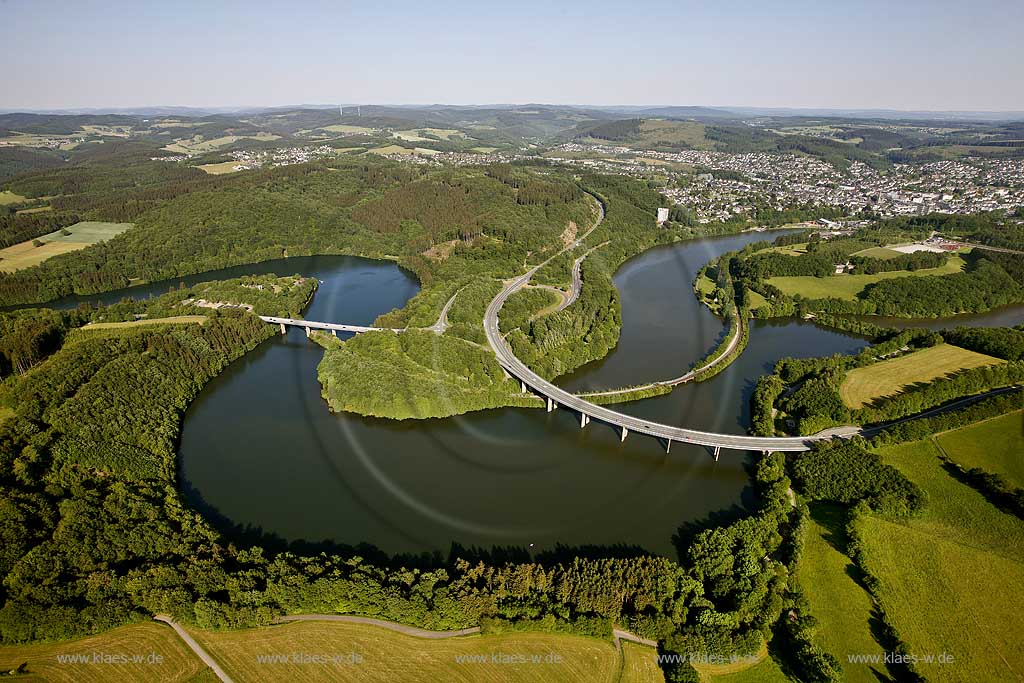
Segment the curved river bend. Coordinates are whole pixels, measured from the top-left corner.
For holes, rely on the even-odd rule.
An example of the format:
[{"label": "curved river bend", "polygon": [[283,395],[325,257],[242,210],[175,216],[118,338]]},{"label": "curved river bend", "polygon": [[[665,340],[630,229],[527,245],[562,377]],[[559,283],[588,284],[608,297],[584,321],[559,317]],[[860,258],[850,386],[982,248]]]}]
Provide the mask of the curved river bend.
[{"label": "curved river bend", "polygon": [[[674,557],[672,537],[679,527],[742,506],[749,495],[748,456],[726,451],[717,464],[702,448],[675,443],[669,456],[653,438],[629,438],[622,444],[612,428],[595,423],[580,431],[575,415],[562,411],[499,409],[439,420],[397,422],[328,412],[315,373],[323,351],[298,329],[264,342],[208,384],[186,413],[180,447],[180,476],[186,497],[218,523],[281,540],[373,545],[387,553],[447,552],[453,543],[484,548],[513,546],[537,551],[561,545],[630,545]],[[623,328],[618,348],[605,359],[588,365],[559,383],[572,390],[614,387],[679,375],[714,346],[723,332],[722,323],[698,303],[690,288],[696,272],[708,259],[766,237],[757,233],[687,242],[651,250],[626,263],[614,277],[622,297]],[[731,366],[707,383],[682,385],[669,395],[618,407],[628,413],[703,430],[745,433],[753,382],[783,356],[813,356],[857,351],[866,341],[797,321],[753,323],[748,348]],[[304,317],[324,321],[369,324],[378,314],[403,305],[418,289],[413,277],[393,264],[351,257],[295,257],[201,274],[187,281],[219,279],[257,272],[312,275],[324,281]],[[136,288],[103,296],[107,301],[141,291]],[[156,283],[143,293],[167,291],[167,283]]]}]

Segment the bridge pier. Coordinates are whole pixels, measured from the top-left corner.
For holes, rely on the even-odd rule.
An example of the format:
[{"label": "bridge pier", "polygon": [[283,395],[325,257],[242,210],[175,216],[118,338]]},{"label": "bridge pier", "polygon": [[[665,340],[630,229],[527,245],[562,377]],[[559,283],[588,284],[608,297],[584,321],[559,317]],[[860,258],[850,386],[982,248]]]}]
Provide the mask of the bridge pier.
[{"label": "bridge pier", "polygon": [[628,434],[628,429],[624,426],[621,427],[621,432],[620,443],[623,442]]},{"label": "bridge pier", "polygon": [[521,393],[527,393],[528,389],[526,384],[522,381],[520,381],[521,389]]},{"label": "bridge pier", "polygon": [[590,417],[585,413],[580,412],[580,425],[581,429],[585,427],[590,421]]},{"label": "bridge pier", "polygon": [[666,453],[669,454],[672,443],[672,438],[671,440],[670,438],[666,440]]},{"label": "bridge pier", "polygon": [[557,403],[549,397],[546,399],[547,403],[547,412],[553,412],[557,407]]},{"label": "bridge pier", "polygon": [[714,460],[717,462],[719,459],[719,455],[721,450],[721,446],[715,446],[714,451]]},{"label": "bridge pier", "polygon": [[311,335],[311,328],[307,326],[303,329],[305,329],[305,333],[308,339]]},{"label": "bridge pier", "polygon": [[283,335],[287,335],[287,331],[286,327],[284,323],[280,323],[280,328],[282,336]]}]

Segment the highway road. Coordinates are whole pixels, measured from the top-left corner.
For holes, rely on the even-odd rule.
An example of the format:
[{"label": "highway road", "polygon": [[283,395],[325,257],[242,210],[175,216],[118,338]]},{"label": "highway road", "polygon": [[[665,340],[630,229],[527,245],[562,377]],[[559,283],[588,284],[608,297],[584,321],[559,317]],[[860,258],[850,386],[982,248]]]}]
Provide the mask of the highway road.
[{"label": "highway road", "polygon": [[[622,440],[631,432],[645,434],[665,440],[667,449],[674,442],[692,443],[716,449],[725,448],[748,451],[806,451],[810,448],[816,437],[758,437],[697,431],[650,421],[615,411],[592,403],[560,388],[536,374],[516,357],[499,331],[498,319],[500,311],[508,297],[526,285],[537,271],[551,260],[580,244],[580,238],[544,262],[532,268],[522,275],[507,282],[502,290],[488,305],[484,319],[485,334],[500,363],[509,373],[556,405],[570,409],[582,415],[580,424],[584,426],[589,419],[595,419],[619,427]],[[603,210],[594,225],[587,233],[588,236],[604,218]]]}]

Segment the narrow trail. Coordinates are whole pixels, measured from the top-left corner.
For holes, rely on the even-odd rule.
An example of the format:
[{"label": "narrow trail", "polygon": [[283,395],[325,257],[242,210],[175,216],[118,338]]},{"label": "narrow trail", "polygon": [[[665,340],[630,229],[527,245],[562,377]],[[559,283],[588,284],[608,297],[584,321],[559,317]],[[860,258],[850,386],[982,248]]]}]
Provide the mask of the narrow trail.
[{"label": "narrow trail", "polygon": [[227,674],[206,650],[179,624],[169,615],[161,614],[154,615],[154,620],[167,624],[172,628],[181,639],[213,672],[223,683],[234,683],[233,679]]},{"label": "narrow trail", "polygon": [[433,631],[405,625],[400,623],[373,618],[348,615],[326,614],[304,614],[279,617],[273,620],[273,624],[316,621],[326,621],[375,626],[410,636],[425,639],[444,639],[479,634],[482,629],[478,626],[464,629],[448,631]]}]

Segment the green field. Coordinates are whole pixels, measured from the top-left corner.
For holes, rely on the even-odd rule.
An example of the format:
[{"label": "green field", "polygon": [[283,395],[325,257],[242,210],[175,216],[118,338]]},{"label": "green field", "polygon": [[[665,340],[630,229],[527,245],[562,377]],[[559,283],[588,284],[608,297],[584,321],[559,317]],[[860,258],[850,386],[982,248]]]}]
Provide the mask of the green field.
[{"label": "green field", "polygon": [[[611,643],[581,636],[534,633],[517,633],[430,640],[400,634],[379,627],[335,622],[297,622],[265,629],[224,632],[192,631],[193,635],[237,682],[329,683],[348,681],[363,683],[400,681],[429,683],[488,682],[614,682],[620,668],[619,655]],[[359,655],[361,663],[296,664],[257,662],[259,656],[288,655],[294,653],[310,653],[330,655]],[[556,663],[497,663],[490,661],[496,655],[553,656],[562,658]],[[460,661],[464,656],[481,658]]]},{"label": "green field", "polygon": [[701,672],[701,680],[706,683],[793,683],[794,679],[788,677],[771,657],[766,656],[759,662],[751,667],[729,673],[717,674],[719,675]]},{"label": "green field", "polygon": [[657,662],[657,651],[653,648],[628,641],[621,641],[622,655],[622,672],[617,683],[663,683],[664,675]]},{"label": "green field", "polygon": [[17,194],[9,190],[4,190],[0,192],[0,206],[6,205],[23,203],[29,199]]},{"label": "green field", "polygon": [[998,681],[1019,680],[1024,667],[1024,590],[1024,521],[998,510],[975,490],[957,481],[941,466],[939,449],[929,440],[881,449],[883,460],[896,467],[928,493],[928,508],[919,518],[893,520],[873,515],[860,521],[867,570],[880,579],[879,597],[890,622],[896,627],[911,653],[922,655],[951,654],[956,660],[951,664],[920,664],[922,674],[930,681]]},{"label": "green field", "polygon": [[764,250],[764,252],[773,252],[793,256],[799,256],[805,254],[807,249],[808,243],[796,243],[798,244],[774,246]]},{"label": "green field", "polygon": [[[11,272],[36,265],[56,255],[78,250],[113,237],[133,227],[131,223],[110,223],[89,221],[78,223],[66,228],[70,235],[64,235],[61,230],[5,248],[0,250],[0,272]],[[34,244],[37,240],[42,243],[41,247]]]},{"label": "green field", "polygon": [[708,150],[713,149],[713,143],[706,138],[704,124],[690,121],[674,121],[655,119],[642,121],[640,128],[640,141],[628,144],[634,147],[646,147],[658,145],[659,143],[674,144],[682,143],[696,149]]},{"label": "green field", "polygon": [[887,279],[912,276],[947,275],[961,271],[966,263],[959,256],[951,255],[946,264],[937,268],[912,271],[893,271],[874,274],[844,274],[825,277],[803,276],[782,276],[769,278],[767,282],[790,296],[798,294],[807,299],[836,298],[853,301],[857,300],[857,296],[867,285]]},{"label": "green field", "polygon": [[859,408],[868,404],[874,399],[899,393],[905,387],[917,382],[928,382],[959,370],[1005,362],[998,359],[949,344],[941,344],[899,357],[850,370],[840,387],[840,394],[845,404],[852,408]]},{"label": "green field", "polygon": [[937,435],[935,439],[949,458],[965,468],[979,468],[1002,476],[1015,486],[1024,489],[1024,412],[1018,411],[981,422],[971,426]]},{"label": "green field", "polygon": [[[121,683],[163,681],[180,683],[217,680],[203,677],[203,672],[209,671],[168,626],[155,623],[144,623],[117,628],[99,635],[73,641],[13,646],[0,646],[0,670],[5,672],[27,662],[28,674],[9,679],[16,682]],[[57,657],[95,654],[121,656],[131,659],[141,656],[143,661],[130,663],[88,662],[59,662]],[[158,664],[155,656],[163,658]]]},{"label": "green field", "polygon": [[839,658],[847,683],[875,683],[878,679],[873,670],[885,674],[885,667],[847,662],[847,654],[883,654],[883,649],[871,634],[870,623],[873,609],[872,598],[852,577],[853,563],[846,553],[846,513],[843,507],[816,503],[811,509],[812,519],[808,526],[803,553],[799,567],[799,576],[813,615],[818,621],[818,646]]},{"label": "green field", "polygon": [[418,154],[419,155],[431,155],[439,153],[435,150],[418,147],[414,149],[405,148],[398,145],[389,145],[384,147],[372,148],[369,152],[383,155],[387,154],[408,155]]},{"label": "green field", "polygon": [[237,171],[236,167],[239,165],[239,161],[231,161],[225,162],[199,165],[196,167],[209,174],[217,175],[221,174],[232,173]]},{"label": "green field", "polygon": [[885,260],[895,258],[901,255],[902,253],[885,247],[872,247],[870,248],[855,252],[851,255],[860,256]]},{"label": "green field", "polygon": [[197,135],[191,138],[183,138],[165,146],[161,149],[184,154],[198,154],[215,151],[228,146],[240,140],[247,139],[262,141],[269,141],[278,140],[280,136],[264,132],[260,132],[253,135],[240,136],[230,135],[207,140],[201,135]]},{"label": "green field", "polygon": [[372,128],[351,125],[336,124],[315,129],[331,132],[358,134],[373,134],[379,131]]},{"label": "green field", "polygon": [[762,307],[769,306],[769,303],[762,295],[755,291],[749,289],[750,310],[755,310]]},{"label": "green field", "polygon": [[54,210],[52,206],[46,205],[47,206],[33,207],[34,208],[21,209],[17,211],[17,214],[30,214],[46,212]]}]

